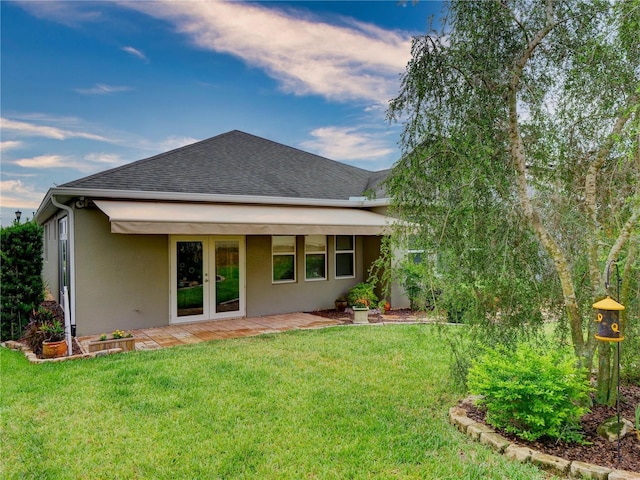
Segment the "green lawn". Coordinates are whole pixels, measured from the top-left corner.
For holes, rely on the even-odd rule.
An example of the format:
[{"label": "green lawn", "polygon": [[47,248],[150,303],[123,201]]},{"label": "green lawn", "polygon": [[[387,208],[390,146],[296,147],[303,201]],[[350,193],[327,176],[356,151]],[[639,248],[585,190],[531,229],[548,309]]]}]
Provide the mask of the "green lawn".
[{"label": "green lawn", "polygon": [[448,409],[462,394],[454,390],[448,378],[447,356],[436,326],[396,326],[353,328],[343,327],[213,342],[149,352],[134,352],[89,360],[32,365],[18,352],[1,349],[1,478],[30,479],[183,478],[312,479],[539,479],[550,478],[531,466],[510,461],[462,435],[446,421]]}]

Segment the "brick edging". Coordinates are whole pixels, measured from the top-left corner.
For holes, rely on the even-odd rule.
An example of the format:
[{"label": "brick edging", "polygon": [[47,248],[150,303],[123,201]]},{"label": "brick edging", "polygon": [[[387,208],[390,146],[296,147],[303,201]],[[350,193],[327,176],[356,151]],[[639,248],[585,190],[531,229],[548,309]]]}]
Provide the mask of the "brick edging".
[{"label": "brick edging", "polygon": [[47,359],[39,358],[28,348],[22,343],[15,341],[2,342],[2,346],[14,350],[22,351],[30,363],[37,364],[59,362],[71,360],[86,359],[123,352],[121,348],[116,348],[87,353],[85,352],[79,354]]},{"label": "brick edging", "polygon": [[571,461],[560,457],[547,454],[538,451],[512,442],[496,432],[490,427],[483,423],[477,422],[467,416],[466,410],[460,407],[450,407],[449,412],[449,418],[450,422],[473,439],[491,447],[498,452],[505,455],[509,458],[523,463],[528,462],[554,474],[571,478],[581,478],[599,480],[640,480],[640,473],[610,468],[578,461]]}]

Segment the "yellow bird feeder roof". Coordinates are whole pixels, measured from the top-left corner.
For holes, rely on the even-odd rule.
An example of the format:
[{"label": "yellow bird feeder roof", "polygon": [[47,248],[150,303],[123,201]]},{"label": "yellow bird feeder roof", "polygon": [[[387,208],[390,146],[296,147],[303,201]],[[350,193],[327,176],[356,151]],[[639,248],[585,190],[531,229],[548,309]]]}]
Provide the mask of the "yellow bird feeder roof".
[{"label": "yellow bird feeder roof", "polygon": [[623,305],[619,303],[607,296],[606,298],[597,302],[593,304],[593,308],[596,309],[613,311],[617,310],[620,311],[626,309]]}]

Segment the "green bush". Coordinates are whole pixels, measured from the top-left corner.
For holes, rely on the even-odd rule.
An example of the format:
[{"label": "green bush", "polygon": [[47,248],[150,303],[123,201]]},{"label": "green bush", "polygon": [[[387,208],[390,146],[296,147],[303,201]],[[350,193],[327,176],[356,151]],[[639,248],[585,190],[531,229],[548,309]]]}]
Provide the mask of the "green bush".
[{"label": "green bush", "polygon": [[0,281],[1,285],[0,336],[1,340],[16,339],[21,336],[29,318],[30,312],[44,300],[44,286],[41,274],[43,263],[43,228],[32,221],[22,224],[16,224],[1,229],[1,274]]},{"label": "green bush", "polygon": [[412,259],[407,259],[399,268],[399,272],[403,287],[410,301],[410,308],[415,311],[430,310],[434,307],[441,293],[440,287],[434,284],[434,277],[428,265],[423,263],[414,263]]},{"label": "green bush", "polygon": [[357,284],[349,290],[348,297],[348,302],[351,307],[355,305],[360,306],[364,305],[376,307],[379,300],[374,291],[374,284],[366,282],[362,282]]},{"label": "green bush", "polygon": [[588,410],[590,387],[585,375],[576,368],[574,357],[567,352],[552,351],[547,353],[541,352],[526,344],[520,344],[515,352],[489,349],[475,361],[468,374],[468,385],[471,392],[483,396],[479,403],[487,407],[487,422],[494,427],[501,428],[526,440],[535,440],[543,436],[570,441],[580,441],[582,437],[579,431],[579,420]]}]

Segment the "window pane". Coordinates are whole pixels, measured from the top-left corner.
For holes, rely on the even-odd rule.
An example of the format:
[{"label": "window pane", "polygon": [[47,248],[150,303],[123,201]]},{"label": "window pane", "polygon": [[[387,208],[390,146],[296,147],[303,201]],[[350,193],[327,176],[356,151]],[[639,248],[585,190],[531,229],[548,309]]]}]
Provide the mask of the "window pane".
[{"label": "window pane", "polygon": [[238,240],[231,240],[225,241],[219,240],[215,242],[215,257],[216,277],[215,281],[216,293],[216,313],[227,312],[240,311],[240,277],[239,254],[240,248]]},{"label": "window pane", "polygon": [[351,235],[336,235],[336,250],[339,251],[349,250],[353,250],[353,241],[354,237]]},{"label": "window pane", "polygon": [[326,248],[326,237],[323,235],[306,235],[305,238],[305,252],[315,252],[313,253],[325,252]]},{"label": "window pane", "polygon": [[295,259],[294,255],[273,255],[273,282],[282,281],[295,281]]},{"label": "window pane", "polygon": [[353,253],[336,253],[336,277],[350,277],[354,276],[354,270]]},{"label": "window pane", "polygon": [[273,253],[295,253],[295,236],[272,236],[272,245]]},{"label": "window pane", "polygon": [[201,315],[204,311],[203,288],[203,244],[199,241],[192,242],[176,242],[177,275],[176,279],[177,285],[177,316]]},{"label": "window pane", "polygon": [[325,279],[325,254],[306,254],[306,279]]}]

